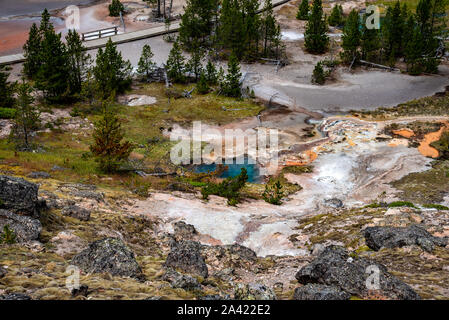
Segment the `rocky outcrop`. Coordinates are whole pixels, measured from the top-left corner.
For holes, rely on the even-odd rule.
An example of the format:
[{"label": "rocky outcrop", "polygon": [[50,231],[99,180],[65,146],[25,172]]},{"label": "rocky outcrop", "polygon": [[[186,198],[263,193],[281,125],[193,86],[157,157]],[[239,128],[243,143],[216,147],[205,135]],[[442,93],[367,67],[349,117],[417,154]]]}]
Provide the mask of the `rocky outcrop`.
[{"label": "rocky outcrop", "polygon": [[14,233],[16,237],[16,241],[21,243],[31,241],[38,240],[42,227],[40,221],[27,216],[22,216],[9,211],[0,209],[0,233],[2,232],[5,225],[7,225]]},{"label": "rocky outcrop", "polygon": [[144,279],[141,269],[135,258],[134,254],[121,240],[114,238],[106,238],[89,244],[88,248],[84,250],[73,258],[71,263],[76,266],[80,267],[84,272],[95,273],[102,273],[107,272],[115,276],[130,277],[140,280]]},{"label": "rocky outcrop", "polygon": [[234,291],[234,299],[239,300],[276,300],[276,295],[272,289],[262,284],[257,283],[243,284],[239,283],[236,287]]},{"label": "rocky outcrop", "polygon": [[162,276],[162,280],[169,282],[172,288],[180,288],[186,290],[200,290],[201,286],[197,279],[189,275],[185,275],[178,272],[172,269],[168,269],[164,275]]},{"label": "rocky outcrop", "polygon": [[257,256],[255,252],[248,248],[238,244],[234,244],[230,245],[204,246],[203,247],[202,251],[206,259],[207,264],[211,265],[220,271],[229,268],[238,268],[251,269],[254,265],[257,260]]},{"label": "rocky outcrop", "polygon": [[83,221],[88,221],[90,218],[91,212],[88,210],[75,205],[71,205],[64,208],[61,210],[62,215],[71,217]]},{"label": "rocky outcrop", "polygon": [[194,226],[190,224],[188,224],[183,221],[179,221],[173,224],[174,230],[174,236],[177,241],[186,240],[191,240],[198,234]]},{"label": "rocky outcrop", "polygon": [[[386,267],[371,260],[365,258],[355,257],[351,257],[346,249],[340,246],[328,246],[322,253],[309,264],[299,270],[296,275],[296,279],[302,284],[319,284],[333,286],[353,296],[366,297],[370,295],[374,289],[384,297],[392,299],[400,299],[409,300],[420,299],[420,296],[409,286],[397,278],[388,273]],[[375,282],[378,278],[378,289]],[[378,277],[375,275],[378,271]]]},{"label": "rocky outcrop", "polygon": [[168,255],[164,267],[169,268],[178,269],[184,272],[200,276],[204,278],[208,278],[208,269],[204,259],[201,252],[201,244],[198,242],[187,240],[188,241],[173,242],[170,253]]},{"label": "rocky outcrop", "polygon": [[51,178],[50,174],[46,172],[40,171],[36,171],[38,172],[32,172],[26,176],[32,179],[47,179]]},{"label": "rocky outcrop", "polygon": [[8,176],[0,176],[0,208],[5,209],[13,213],[37,218],[39,215],[38,185],[27,181],[21,178],[17,178]]},{"label": "rocky outcrop", "polygon": [[435,246],[446,246],[448,242],[447,238],[434,237],[422,227],[415,225],[407,227],[388,227],[379,226],[366,228],[363,232],[367,246],[376,251],[380,250],[382,247],[389,248],[394,248],[412,245],[417,245],[427,252],[432,252]]},{"label": "rocky outcrop", "polygon": [[29,296],[21,293],[12,293],[8,294],[0,295],[0,301],[3,300],[31,300],[33,299]]},{"label": "rocky outcrop", "polygon": [[297,300],[346,300],[350,299],[351,295],[345,292],[334,286],[330,286],[318,284],[308,284],[301,287],[296,288],[294,292],[294,299]]}]

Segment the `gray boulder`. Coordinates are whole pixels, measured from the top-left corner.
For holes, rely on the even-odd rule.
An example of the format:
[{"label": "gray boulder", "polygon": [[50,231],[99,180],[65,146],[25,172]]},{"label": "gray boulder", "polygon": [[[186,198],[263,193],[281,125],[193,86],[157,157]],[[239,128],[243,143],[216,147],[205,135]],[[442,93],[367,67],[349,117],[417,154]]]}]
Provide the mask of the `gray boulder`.
[{"label": "gray boulder", "polygon": [[336,287],[318,284],[308,284],[301,287],[296,288],[294,294],[294,299],[297,300],[350,300],[351,295],[343,291]]},{"label": "gray boulder", "polygon": [[38,171],[36,172],[31,172],[27,177],[34,179],[49,179],[51,177],[49,173],[45,172]]},{"label": "gray boulder", "polygon": [[328,246],[322,253],[309,264],[300,269],[296,275],[296,279],[302,284],[321,284],[335,287],[353,296],[366,297],[372,292],[372,277],[374,272],[378,270],[379,289],[379,293],[387,298],[394,299],[413,300],[420,299],[420,296],[409,286],[397,278],[387,272],[386,267],[369,259],[357,257],[350,257],[348,251],[344,248],[340,246]]},{"label": "gray boulder", "polygon": [[256,283],[245,284],[239,283],[236,287],[234,291],[234,299],[237,300],[276,300],[276,295],[272,289],[262,284]]},{"label": "gray boulder", "polygon": [[340,199],[336,198],[330,198],[332,199],[328,199],[324,200],[324,204],[329,207],[336,208],[342,208],[344,205],[342,201]]},{"label": "gray boulder", "polygon": [[208,278],[208,269],[204,259],[201,253],[201,244],[198,242],[187,240],[188,241],[175,242],[172,244],[170,253],[168,255],[164,267],[168,268],[179,269],[184,272],[200,276],[204,278]]},{"label": "gray boulder", "polygon": [[71,205],[66,207],[61,211],[62,215],[72,217],[82,221],[88,221],[90,218],[91,212],[88,210],[75,205]]},{"label": "gray boulder", "polygon": [[412,245],[418,245],[424,250],[429,252],[433,251],[435,245],[438,246],[447,246],[447,238],[443,238],[435,237],[421,227],[416,225],[413,225],[408,227],[387,227],[379,226],[366,228],[363,232],[367,246],[376,251],[380,250],[382,247],[389,248],[394,248]]},{"label": "gray boulder", "polygon": [[38,240],[42,227],[40,221],[27,216],[23,216],[13,213],[9,211],[0,209],[0,233],[2,232],[5,225],[8,225],[11,230],[15,233],[16,237],[16,241],[20,243],[25,242],[31,241]]},{"label": "gray boulder", "polygon": [[169,282],[172,288],[180,288],[186,290],[200,290],[201,286],[197,279],[196,279],[189,275],[185,275],[178,272],[172,269],[168,269],[164,275],[162,276],[162,280],[165,281]]},{"label": "gray boulder", "polygon": [[103,273],[107,272],[115,276],[130,277],[140,280],[145,280],[142,271],[135,258],[134,254],[120,239],[112,238],[106,238],[89,244],[88,248],[84,250],[73,258],[71,263],[76,266],[80,267],[84,272],[95,273]]},{"label": "gray boulder", "polygon": [[174,230],[174,234],[175,238],[181,240],[181,239],[185,240],[189,240],[193,239],[194,236],[198,234],[194,226],[190,224],[188,224],[183,221],[179,221],[173,224]]},{"label": "gray boulder", "polygon": [[0,176],[0,208],[5,209],[17,214],[29,216],[36,218],[39,216],[38,185],[25,180],[21,178],[17,178],[8,176]]}]

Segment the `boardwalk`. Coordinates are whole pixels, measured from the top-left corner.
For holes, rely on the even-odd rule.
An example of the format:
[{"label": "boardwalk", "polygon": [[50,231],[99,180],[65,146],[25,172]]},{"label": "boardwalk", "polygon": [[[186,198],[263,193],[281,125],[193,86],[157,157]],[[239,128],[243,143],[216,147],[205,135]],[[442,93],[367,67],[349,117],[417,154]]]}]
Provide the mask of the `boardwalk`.
[{"label": "boardwalk", "polygon": [[[102,38],[94,40],[84,42],[83,45],[89,50],[105,47],[110,38],[114,44],[119,44],[150,38],[172,33],[178,32],[180,27],[180,21],[172,23],[168,32],[165,25],[137,31],[120,34],[114,36]],[[13,54],[15,55],[3,56],[0,57],[0,65],[9,65],[24,62],[25,58],[24,58],[23,54]],[[292,0],[282,0],[276,1],[273,1],[273,7],[280,6]],[[264,12],[261,9],[258,13]]]}]

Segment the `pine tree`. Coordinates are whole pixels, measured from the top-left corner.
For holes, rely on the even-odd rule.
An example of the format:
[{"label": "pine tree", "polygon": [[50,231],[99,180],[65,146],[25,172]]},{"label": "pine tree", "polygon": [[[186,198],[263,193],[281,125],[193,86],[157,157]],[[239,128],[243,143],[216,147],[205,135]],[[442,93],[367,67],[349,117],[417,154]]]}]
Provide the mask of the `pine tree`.
[{"label": "pine tree", "polygon": [[167,74],[171,81],[178,82],[185,82],[185,60],[182,54],[178,39],[174,44],[170,52],[167,60],[166,65]]},{"label": "pine tree", "polygon": [[309,4],[308,0],[302,0],[298,9],[297,16],[295,17],[299,20],[308,20],[309,12]]},{"label": "pine tree", "polygon": [[203,72],[202,61],[204,54],[203,50],[197,45],[196,44],[192,50],[191,57],[186,66],[187,71],[193,74],[195,78],[195,81],[198,81],[200,74]]},{"label": "pine tree", "polygon": [[408,41],[406,49],[405,56],[407,64],[407,71],[412,75],[418,75],[423,72],[422,59],[422,53],[424,49],[423,47],[424,43],[423,39],[423,35],[420,28],[414,28],[414,30],[411,39]]},{"label": "pine tree", "polygon": [[133,149],[133,145],[128,141],[123,141],[124,135],[120,121],[116,115],[104,105],[103,108],[103,116],[97,123],[96,121],[93,136],[94,142],[90,147],[90,149],[99,164],[99,169],[104,172],[110,173],[111,172],[117,171],[121,164],[123,164],[128,158]]},{"label": "pine tree", "polygon": [[322,65],[322,62],[320,61],[315,65],[312,76],[312,83],[322,85],[324,84],[326,79],[326,75]]},{"label": "pine tree", "polygon": [[146,44],[145,44],[143,48],[141,56],[138,63],[138,71],[137,69],[138,74],[148,81],[150,80],[150,77],[152,73],[156,67],[156,64],[152,59],[154,55],[152,52],[150,45]]},{"label": "pine tree", "polygon": [[31,79],[34,77],[38,70],[40,65],[40,61],[39,57],[41,46],[41,35],[37,26],[34,22],[30,29],[29,33],[29,37],[25,44],[23,48],[24,52],[25,60],[23,68],[23,71],[26,76]]},{"label": "pine tree", "polygon": [[244,41],[246,44],[244,55],[247,60],[253,60],[258,57],[259,53],[259,43],[261,39],[261,34],[260,34],[262,23],[261,16],[257,12],[259,8],[259,0],[243,0],[242,3],[244,36],[245,36]]},{"label": "pine tree", "polygon": [[206,76],[204,72],[201,72],[198,83],[197,84],[196,89],[199,94],[207,94],[210,90]]},{"label": "pine tree", "polygon": [[391,57],[391,53],[394,51],[394,56],[397,57],[401,56],[402,52],[403,43],[402,42],[402,37],[404,29],[404,24],[403,17],[399,1],[397,1],[393,7],[388,7],[387,11],[382,28],[382,32],[384,39],[385,50],[386,56]]},{"label": "pine tree", "polygon": [[181,18],[181,22],[179,36],[180,41],[186,48],[190,49],[194,45],[200,44],[202,46],[206,44],[206,42],[213,32],[214,20],[219,4],[217,0],[187,0],[186,5],[184,8],[184,13]]},{"label": "pine tree", "polygon": [[226,96],[232,97],[239,98],[241,97],[241,93],[240,80],[242,75],[240,71],[240,65],[237,56],[233,53],[230,57],[228,64],[228,71],[221,89],[222,94]]},{"label": "pine tree", "polygon": [[3,66],[0,66],[0,108],[12,108],[15,102],[14,95],[15,87],[15,83],[11,83],[8,81],[9,75],[7,67]]},{"label": "pine tree", "polygon": [[356,10],[352,10],[348,17],[348,18],[344,27],[342,38],[342,47],[344,51],[341,54],[342,60],[348,63],[355,59],[357,60],[359,56],[358,48],[360,44],[360,29],[359,16]]},{"label": "pine tree", "polygon": [[42,90],[46,99],[55,102],[60,102],[66,99],[69,93],[69,83],[67,78],[69,69],[67,62],[67,50],[65,45],[61,39],[61,34],[56,34],[52,26],[50,25],[43,36],[39,57],[40,59],[40,65],[37,73],[35,77],[35,85],[37,89]]},{"label": "pine tree", "polygon": [[96,64],[93,70],[94,77],[102,94],[105,99],[116,94],[121,93],[129,87],[131,83],[131,74],[132,68],[130,62],[123,60],[121,53],[117,51],[116,44],[115,46],[112,42],[110,38],[104,50],[101,47],[98,51],[96,58]]},{"label": "pine tree", "polygon": [[208,84],[211,85],[216,85],[218,82],[218,78],[217,71],[215,65],[211,62],[213,61],[209,60],[206,66],[205,76]]},{"label": "pine tree", "polygon": [[280,39],[280,28],[277,24],[276,20],[273,13],[273,8],[271,0],[265,0],[264,10],[262,21],[262,28],[264,45],[263,50],[265,58],[274,55],[277,59],[280,53],[276,51],[279,49]]},{"label": "pine tree", "polygon": [[74,30],[69,30],[68,34],[66,37],[67,54],[69,91],[72,96],[80,94],[82,89],[82,84],[86,77],[87,71],[91,60],[90,55],[86,53],[85,48],[83,47],[81,39],[78,33]]},{"label": "pine tree", "polygon": [[47,9],[44,9],[44,10],[41,15],[41,19],[39,31],[40,32],[42,36],[48,31],[51,29],[54,29],[52,24],[50,21],[51,16],[50,15]]},{"label": "pine tree", "polygon": [[331,12],[331,14],[328,20],[329,25],[332,26],[339,26],[343,24],[343,10],[341,5],[337,4],[335,4]]},{"label": "pine tree", "polygon": [[109,6],[109,14],[111,17],[115,17],[119,16],[121,12],[124,12],[124,7],[120,0],[112,0],[112,2]]},{"label": "pine tree", "polygon": [[361,58],[365,60],[373,62],[377,61],[379,55],[380,43],[379,34],[378,29],[368,29],[366,26],[366,16],[365,14],[363,21],[360,41],[361,47]]},{"label": "pine tree", "polygon": [[228,49],[232,52],[237,55],[238,59],[242,59],[245,52],[246,43],[241,39],[245,39],[244,13],[238,0],[223,0],[219,18],[220,24],[218,37],[220,40],[221,47]]},{"label": "pine tree", "polygon": [[34,103],[34,99],[32,95],[33,90],[32,87],[24,81],[18,85],[17,90],[18,94],[15,107],[16,111],[10,138],[15,144],[17,149],[22,150],[30,150],[32,146],[32,133],[39,127],[40,121],[40,115],[36,105]]},{"label": "pine tree", "polygon": [[327,23],[323,15],[322,3],[321,0],[314,0],[313,5],[312,12],[310,16],[306,27],[305,36],[305,47],[310,53],[319,54],[326,52],[329,43],[329,39],[326,34],[327,30]]}]

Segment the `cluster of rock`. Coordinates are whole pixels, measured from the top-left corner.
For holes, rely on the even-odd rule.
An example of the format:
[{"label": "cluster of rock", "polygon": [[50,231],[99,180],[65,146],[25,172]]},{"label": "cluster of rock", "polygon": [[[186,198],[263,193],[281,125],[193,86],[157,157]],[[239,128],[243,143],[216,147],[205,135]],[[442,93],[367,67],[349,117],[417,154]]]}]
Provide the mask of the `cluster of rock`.
[{"label": "cluster of rock", "polygon": [[16,237],[16,241],[21,242],[25,242],[38,240],[42,227],[39,218],[39,213],[45,204],[38,199],[38,185],[32,183],[20,178],[5,176],[0,176],[0,233],[6,225],[13,231]]},{"label": "cluster of rock", "polygon": [[321,254],[309,264],[300,269],[295,276],[299,283],[305,285],[296,289],[294,295],[295,299],[330,300],[335,300],[348,299],[353,296],[363,298],[367,298],[373,295],[379,296],[388,299],[396,299],[413,300],[420,299],[420,296],[409,286],[388,272],[385,266],[369,259],[350,255],[346,249],[340,246],[336,246],[332,245],[325,248]]}]

